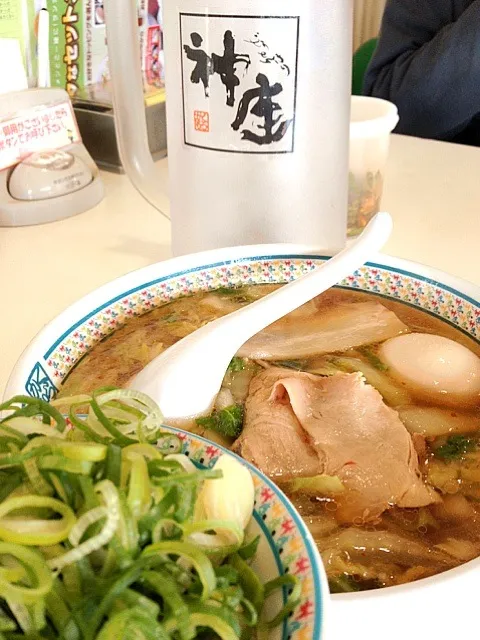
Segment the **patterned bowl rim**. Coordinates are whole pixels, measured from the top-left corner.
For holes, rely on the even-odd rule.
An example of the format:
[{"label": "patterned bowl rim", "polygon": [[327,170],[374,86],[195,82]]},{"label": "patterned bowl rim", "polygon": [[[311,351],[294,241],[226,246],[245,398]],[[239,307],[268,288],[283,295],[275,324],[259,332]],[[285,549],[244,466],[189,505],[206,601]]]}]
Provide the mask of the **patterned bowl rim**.
[{"label": "patterned bowl rim", "polygon": [[[297,510],[284,492],[257,468],[253,465],[228,449],[201,436],[174,427],[164,426],[164,430],[176,434],[183,435],[182,441],[196,442],[215,447],[221,453],[237,459],[241,463],[268,488],[285,509],[294,523],[295,529],[292,535],[300,535],[304,547],[308,556],[313,580],[312,591],[308,593],[308,599],[314,607],[314,611],[311,640],[322,640],[325,636],[325,620],[328,615],[328,605],[330,598],[328,582],[322,561],[315,543],[311,534]],[[266,531],[265,525],[260,525],[262,532],[268,539],[269,546],[278,568],[284,567],[284,563],[278,550],[272,542],[272,534]],[[287,619],[283,625],[282,640],[295,640],[295,635],[287,635]],[[255,520],[259,525],[262,518],[256,506],[254,513]]]},{"label": "patterned bowl rim", "polygon": [[[327,260],[329,255],[312,246],[285,244],[253,245],[219,249],[178,257],[141,268],[111,281],[88,294],[62,312],[44,327],[30,343],[18,360],[10,376],[4,394],[5,398],[25,391],[25,382],[35,362],[40,359],[60,340],[71,331],[73,326],[80,324],[94,313],[133,292],[152,285],[157,282],[214,268],[252,262],[280,260]],[[400,595],[413,597],[427,587],[438,594],[447,593],[456,588],[460,579],[464,591],[466,583],[471,582],[470,589],[475,590],[475,570],[480,568],[480,557],[446,572],[411,584],[360,593],[336,595],[331,598],[366,606],[368,602],[375,606],[386,604],[386,599],[395,593],[395,601]],[[436,286],[480,309],[480,286],[425,265],[379,253],[366,265],[371,269],[383,269],[405,277],[410,277],[431,286]],[[476,319],[480,325],[480,316]]]},{"label": "patterned bowl rim", "polygon": [[[9,377],[4,392],[4,397],[8,397],[18,392],[18,388],[24,388],[25,375],[29,373],[28,363],[32,361],[33,352],[39,352],[44,344],[43,353],[36,358],[45,358],[65,336],[95,313],[128,295],[159,282],[215,268],[232,266],[243,263],[279,260],[326,260],[331,256],[312,246],[288,244],[273,244],[271,245],[252,245],[212,250],[183,256],[156,263],[133,271],[110,281],[87,294],[68,307],[45,325],[30,342],[18,359]],[[476,306],[480,304],[480,287],[474,284],[425,265],[379,253],[374,259],[365,265],[372,269],[385,269],[401,276],[413,277],[430,285],[439,285],[445,290]]]}]

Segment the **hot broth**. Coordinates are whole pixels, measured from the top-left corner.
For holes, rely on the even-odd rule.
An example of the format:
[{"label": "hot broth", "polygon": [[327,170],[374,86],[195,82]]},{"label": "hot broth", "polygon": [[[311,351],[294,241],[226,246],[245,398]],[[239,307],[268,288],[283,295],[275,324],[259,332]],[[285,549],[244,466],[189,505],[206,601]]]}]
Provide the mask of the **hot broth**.
[{"label": "hot broth", "polygon": [[[475,374],[480,347],[475,341],[447,323],[408,305],[362,292],[332,289],[263,333],[235,358],[226,374],[213,415],[188,426],[192,430],[231,446],[244,426],[245,430],[235,447],[248,459],[245,436],[262,427],[262,410],[254,407],[252,395],[256,384],[277,372],[272,384],[276,397],[267,397],[267,415],[288,415],[293,435],[304,440],[312,465],[292,477],[282,469],[269,474],[284,488],[308,524],[321,551],[333,591],[342,592],[397,585],[442,572],[480,555],[480,413]],[[133,319],[97,345],[74,367],[58,396],[77,394],[106,385],[123,386],[159,353],[199,327],[272,291],[275,285],[260,285],[195,294],[175,301]],[[398,437],[395,445],[407,452],[401,483],[419,481],[425,490],[411,497],[402,489],[392,489],[392,499],[380,507],[370,501],[361,516],[349,517],[348,503],[362,492],[343,468],[336,474],[325,473],[327,444],[317,435],[328,413],[324,398],[327,393],[341,394],[342,383],[352,385],[352,403],[370,402],[360,412],[359,429],[376,424],[371,434],[386,433],[382,421],[388,419]],[[385,345],[400,336],[430,333],[468,348],[459,352],[459,378],[445,380],[445,394],[437,396],[415,369],[412,381],[399,364],[389,361]],[[295,384],[318,394],[318,404],[305,410],[296,406]],[[327,332],[336,347],[329,353],[315,336]],[[465,390],[448,394],[449,386],[461,384],[462,367],[466,367]],[[249,458],[268,473],[268,450],[260,465],[253,452]],[[343,407],[344,422],[356,423],[350,407]],[[367,480],[371,483],[394,482],[385,471],[384,476]],[[434,339],[433,350],[447,344]],[[317,459],[323,466],[318,473],[313,473]],[[310,413],[317,413],[314,428],[310,423]],[[266,438],[261,436],[258,449],[266,446]],[[338,327],[331,318],[338,308]],[[466,352],[471,363],[463,365]],[[271,431],[281,428],[273,421]],[[265,343],[265,358],[259,356]],[[300,357],[291,357],[297,348]],[[289,356],[275,358],[276,353]],[[381,338],[374,338],[377,329]]]}]

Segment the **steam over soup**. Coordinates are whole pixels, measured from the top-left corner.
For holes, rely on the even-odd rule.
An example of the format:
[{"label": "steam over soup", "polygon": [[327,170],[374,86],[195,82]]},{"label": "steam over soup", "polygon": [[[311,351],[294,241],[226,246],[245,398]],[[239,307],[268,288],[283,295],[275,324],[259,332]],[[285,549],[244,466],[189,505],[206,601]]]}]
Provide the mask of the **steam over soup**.
[{"label": "steam over soup", "polygon": [[[212,415],[198,420],[187,428],[226,444],[260,468],[286,491],[308,524],[322,554],[333,592],[355,591],[402,584],[445,571],[480,555],[480,347],[475,341],[443,321],[401,303],[360,292],[332,289],[249,340],[229,365]],[[197,328],[272,291],[277,286],[261,285],[196,294],[175,301],[131,321],[100,343],[78,363],[65,382],[58,396],[77,394],[106,385],[123,386],[155,356]]]}]

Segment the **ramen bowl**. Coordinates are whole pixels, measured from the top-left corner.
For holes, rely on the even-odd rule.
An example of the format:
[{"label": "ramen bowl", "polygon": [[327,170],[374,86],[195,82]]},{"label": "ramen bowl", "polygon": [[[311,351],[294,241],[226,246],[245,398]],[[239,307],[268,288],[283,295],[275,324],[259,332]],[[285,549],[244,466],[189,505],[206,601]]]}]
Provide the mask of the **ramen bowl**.
[{"label": "ramen bowl", "polygon": [[[165,303],[194,292],[241,285],[288,282],[312,270],[328,258],[312,248],[289,245],[265,245],[210,251],[165,261],[126,275],[98,289],[70,307],[45,327],[29,345],[15,366],[6,388],[5,397],[23,393],[48,400],[55,394],[74,365],[97,343],[133,316],[145,313]],[[406,585],[365,592],[334,595],[328,608],[328,639],[335,640],[354,637],[382,640],[386,635],[393,640],[414,636],[443,638],[467,636],[475,622],[477,600],[476,591],[480,560],[476,559],[450,571]],[[428,267],[379,254],[374,261],[357,270],[338,285],[343,288],[369,292],[381,298],[396,300],[441,319],[478,341],[480,332],[480,288]],[[282,631],[285,640],[317,640],[315,621],[322,611],[321,589],[315,581],[324,581],[322,570],[313,565],[305,584],[303,600]],[[265,527],[275,528],[275,546],[283,545],[281,523],[273,514],[265,519]],[[301,556],[284,551],[277,561],[283,569],[295,567]]]}]

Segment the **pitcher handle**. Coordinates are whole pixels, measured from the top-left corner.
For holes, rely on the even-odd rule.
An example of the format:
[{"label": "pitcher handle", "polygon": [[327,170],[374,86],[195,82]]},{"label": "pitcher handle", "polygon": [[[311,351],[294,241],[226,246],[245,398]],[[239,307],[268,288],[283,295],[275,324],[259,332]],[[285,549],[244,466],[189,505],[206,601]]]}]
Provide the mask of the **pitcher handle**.
[{"label": "pitcher handle", "polygon": [[111,80],[116,134],[120,157],[126,173],[137,190],[152,206],[168,219],[168,215],[164,210],[159,197],[158,180],[158,173],[149,149],[140,53],[139,52],[139,34],[136,2],[132,0],[105,0],[104,4],[110,76]]}]

